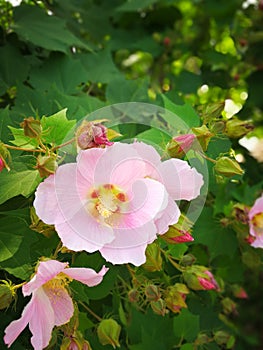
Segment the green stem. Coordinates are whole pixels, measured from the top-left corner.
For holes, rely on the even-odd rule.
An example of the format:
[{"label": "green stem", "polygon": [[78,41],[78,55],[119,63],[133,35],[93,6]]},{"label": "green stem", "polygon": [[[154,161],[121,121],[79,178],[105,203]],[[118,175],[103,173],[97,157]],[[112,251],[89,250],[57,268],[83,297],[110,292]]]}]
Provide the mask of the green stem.
[{"label": "green stem", "polygon": [[65,146],[69,144],[70,144],[75,141],[75,137],[66,142],[62,144],[52,148],[51,151],[53,151]]},{"label": "green stem", "polygon": [[217,162],[215,160],[207,156],[203,153],[202,152],[198,152],[203,158],[215,164]]},{"label": "green stem", "polygon": [[31,149],[23,148],[15,146],[7,145],[9,144],[4,144],[5,147],[9,149],[16,150],[31,152],[36,152],[45,153],[45,150],[41,149]]},{"label": "green stem", "polygon": [[95,318],[100,322],[102,321],[102,318],[100,317],[94,312],[84,303],[81,301],[79,301],[79,304],[83,306],[83,308],[87,311]]}]

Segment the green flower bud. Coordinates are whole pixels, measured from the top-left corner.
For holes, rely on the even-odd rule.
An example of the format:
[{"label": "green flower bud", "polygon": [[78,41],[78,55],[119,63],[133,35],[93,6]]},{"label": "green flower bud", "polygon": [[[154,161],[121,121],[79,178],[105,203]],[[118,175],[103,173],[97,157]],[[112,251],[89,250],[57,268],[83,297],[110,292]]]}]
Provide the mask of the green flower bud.
[{"label": "green flower bud", "polygon": [[190,150],[196,137],[192,134],[186,134],[184,135],[180,135],[172,138],[168,143],[166,147],[166,150],[170,157],[179,158],[183,158],[188,151]]},{"label": "green flower bud", "polygon": [[179,313],[181,310],[181,308],[187,308],[187,306],[185,302],[186,296],[190,291],[189,290],[186,285],[179,283],[178,283],[173,286],[168,287],[165,293],[165,301],[167,306],[171,311],[175,313]]},{"label": "green flower bud", "polygon": [[56,161],[56,157],[54,156],[39,156],[37,160],[37,163],[36,170],[37,168],[41,177],[45,177],[55,173],[56,169],[57,169],[58,165]]},{"label": "green flower bud", "polygon": [[206,344],[210,342],[210,339],[208,335],[204,333],[199,333],[196,340],[195,339],[195,344],[197,345],[201,345]]},{"label": "green flower bud", "polygon": [[24,130],[24,135],[29,137],[32,138],[36,138],[40,136],[42,132],[42,128],[41,124],[39,120],[36,120],[32,117],[28,117],[30,118],[25,118],[24,120],[20,125]]},{"label": "green flower bud", "polygon": [[152,272],[157,271],[161,271],[162,269],[162,260],[160,248],[157,243],[153,243],[149,245],[148,245],[146,249],[146,262],[142,265],[145,270]]},{"label": "green flower bud", "polygon": [[119,338],[121,330],[121,326],[113,319],[105,319],[100,322],[100,323],[97,329],[97,332],[99,340],[102,345],[107,345],[107,344],[111,345],[115,350],[116,347],[120,347],[119,340]]},{"label": "green flower bud", "polygon": [[225,105],[225,101],[221,102],[217,102],[213,103],[207,105],[202,108],[202,116],[205,121],[206,122],[210,122],[208,121],[216,119],[220,117],[224,109]]},{"label": "green flower bud", "polygon": [[0,310],[4,309],[9,307],[15,296],[16,295],[14,289],[13,289],[11,284],[4,280],[2,280],[0,286]]},{"label": "green flower bud", "polygon": [[222,303],[224,313],[228,315],[229,314],[237,314],[237,310],[236,306],[237,307],[236,303],[232,300],[229,298],[228,297],[224,298],[221,302],[221,305]]},{"label": "green flower bud", "polygon": [[128,293],[128,298],[130,302],[135,303],[139,301],[139,293],[137,289],[131,289]]},{"label": "green flower bud", "polygon": [[226,345],[226,349],[230,349],[233,348],[235,341],[235,340],[234,336],[224,331],[218,331],[214,333],[214,341],[219,345]]},{"label": "green flower bud", "polygon": [[191,254],[187,254],[183,256],[180,261],[180,264],[184,266],[190,266],[194,264],[196,260],[195,256]]},{"label": "green flower bud", "polygon": [[232,118],[226,122],[225,131],[228,137],[233,138],[240,138],[244,136],[254,129],[254,128],[253,124],[249,123],[250,122],[240,120],[237,118]]},{"label": "green flower bud", "polygon": [[158,287],[154,285],[148,285],[145,289],[145,295],[148,301],[158,301],[160,299],[161,295]]},{"label": "green flower bud", "polygon": [[160,298],[158,301],[152,301],[150,304],[152,309],[154,313],[159,315],[164,316],[168,313],[168,310],[166,308],[166,304],[164,300]]},{"label": "green flower bud", "polygon": [[226,177],[231,177],[235,175],[242,175],[244,172],[242,168],[241,168],[239,164],[236,160],[223,156],[225,157],[222,157],[217,160],[215,165],[214,168],[217,173]]},{"label": "green flower bud", "polygon": [[192,128],[192,130],[196,136],[196,137],[200,144],[203,150],[206,151],[211,138],[215,135],[214,134],[210,132],[210,130],[205,126],[207,125],[201,125],[203,126],[199,127]]}]

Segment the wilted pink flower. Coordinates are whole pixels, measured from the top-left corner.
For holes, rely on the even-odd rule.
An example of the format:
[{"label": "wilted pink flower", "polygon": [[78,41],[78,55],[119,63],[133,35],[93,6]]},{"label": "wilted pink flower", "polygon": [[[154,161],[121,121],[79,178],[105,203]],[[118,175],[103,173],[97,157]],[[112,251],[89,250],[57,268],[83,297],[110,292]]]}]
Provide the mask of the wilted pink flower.
[{"label": "wilted pink flower", "polygon": [[82,124],[77,132],[77,140],[78,146],[82,149],[87,149],[95,147],[98,147],[102,145],[109,146],[113,145],[113,142],[108,141],[107,132],[107,128],[103,125],[101,123],[97,123],[84,121],[83,126]]},{"label": "wilted pink flower", "polygon": [[67,284],[74,279],[91,287],[99,284],[102,280],[104,275],[108,269],[104,266],[98,274],[94,270],[87,268],[68,268],[68,263],[63,263],[55,260],[41,261],[38,266],[37,271],[33,278],[26,284],[22,288],[23,295],[26,296],[32,295],[31,299],[24,309],[21,318],[10,323],[5,331],[4,342],[10,347],[23,330],[29,323],[29,328],[32,334],[31,342],[34,350],[41,350],[49,344],[53,327],[62,325],[68,322],[73,315],[74,309],[72,300],[67,290]]},{"label": "wilted pink flower", "polygon": [[198,276],[198,280],[201,286],[206,290],[219,289],[219,287],[213,275],[210,271],[206,270],[205,272],[204,270],[204,275],[205,274],[209,277],[202,277]]},{"label": "wilted pink flower", "polygon": [[5,167],[5,165],[3,160],[0,156],[0,173]]},{"label": "wilted pink flower", "polygon": [[178,159],[172,159],[162,162],[158,153],[153,147],[141,142],[136,142],[132,144],[116,143],[112,147],[96,148],[80,151],[77,158],[77,163],[66,164],[59,167],[55,174],[48,177],[37,189],[34,204],[38,216],[47,224],[54,224],[57,232],[64,245],[71,250],[93,252],[99,250],[104,258],[114,264],[127,263],[132,263],[138,266],[145,262],[145,250],[147,245],[155,240],[157,233],[162,234],[168,230],[168,226],[177,222],[181,212],[174,200],[190,200],[198,196],[203,182],[202,176],[186,162]]},{"label": "wilted pink flower", "polygon": [[261,197],[257,199],[252,207],[249,212],[248,217],[249,219],[250,235],[256,238],[252,241],[251,246],[256,247],[263,248],[263,194]]}]

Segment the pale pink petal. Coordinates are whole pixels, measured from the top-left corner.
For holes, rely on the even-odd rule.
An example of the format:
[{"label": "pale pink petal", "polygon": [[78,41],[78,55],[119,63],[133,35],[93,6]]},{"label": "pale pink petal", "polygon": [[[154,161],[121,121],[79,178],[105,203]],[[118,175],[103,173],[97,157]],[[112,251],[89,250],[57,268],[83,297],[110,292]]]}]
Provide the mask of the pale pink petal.
[{"label": "pale pink petal", "polygon": [[116,237],[114,241],[100,249],[102,256],[108,261],[115,264],[131,263],[138,266],[145,262],[145,250],[147,245],[153,242],[156,238],[156,229],[155,225],[151,221],[143,226],[138,228],[128,229],[119,229],[115,230]]},{"label": "pale pink petal", "polygon": [[132,197],[127,210],[123,215],[123,219],[118,228],[134,228],[139,227],[155,219],[155,217],[167,207],[168,201],[168,195],[164,186],[159,182],[155,180],[147,178],[138,180],[133,184],[131,193],[129,193],[129,196]]},{"label": "pale pink petal", "polygon": [[145,160],[146,166],[146,171],[148,176],[152,176],[151,175],[155,169],[159,166],[161,162],[161,158],[159,154],[155,149],[155,148],[149,145],[142,142],[137,142],[137,141],[132,144],[133,148],[137,151],[140,157]]},{"label": "pale pink petal", "polygon": [[103,277],[108,270],[104,265],[101,270],[98,273],[92,269],[88,268],[71,268],[65,269],[64,273],[70,277],[80,282],[89,286],[90,287],[98,285],[102,281]]},{"label": "pale pink petal", "polygon": [[104,244],[109,243],[114,239],[114,233],[111,227],[102,224],[98,222],[82,207],[71,219],[67,222],[56,225],[55,226],[57,232],[62,241],[63,245],[72,250],[77,251],[85,250],[89,252],[93,252],[101,248]]},{"label": "pale pink petal", "polygon": [[163,234],[167,232],[170,224],[171,225],[177,223],[180,216],[180,211],[177,205],[171,197],[169,197],[168,202],[168,204],[164,211],[162,212],[160,217],[155,220],[154,222],[157,228],[158,234]]},{"label": "pale pink petal", "polygon": [[252,220],[254,216],[255,215],[261,213],[263,213],[263,196],[262,196],[256,200],[254,204],[250,210],[248,216],[250,221],[251,220]]},{"label": "pale pink petal", "polygon": [[64,263],[54,260],[48,260],[46,261],[41,261],[38,266],[37,271],[33,278],[26,284],[22,287],[23,294],[24,296],[28,296],[29,295],[40,287],[47,282],[52,279],[65,269],[68,265],[68,263]]},{"label": "pale pink petal", "polygon": [[53,224],[58,224],[67,221],[73,217],[79,210],[85,206],[87,200],[86,198],[92,184],[78,172],[78,168],[76,163],[72,164],[66,164],[59,167],[55,174],[55,190],[56,200],[58,204],[58,208],[64,221],[57,221]]},{"label": "pale pink petal", "polygon": [[55,181],[55,175],[51,175],[43,181],[38,187],[35,194],[35,199],[33,204],[35,208],[37,215],[47,224],[53,224],[56,222],[63,222],[64,219],[62,214],[59,210],[59,208],[56,196]]},{"label": "pale pink petal", "polygon": [[80,151],[77,157],[77,167],[78,171],[88,182],[93,184],[94,182],[94,172],[100,159],[104,154],[106,151],[106,147],[105,149],[99,148],[90,148],[92,149],[82,150]]},{"label": "pale pink petal", "polygon": [[30,322],[29,323],[29,328],[33,336],[31,338],[31,342],[35,350],[42,350],[48,345],[51,338],[52,330],[55,324],[54,313],[49,299],[42,288],[39,288],[34,294],[32,298],[34,298],[34,309],[32,313]]},{"label": "pale pink petal", "polygon": [[135,180],[146,176],[144,160],[139,156],[135,149],[132,148],[131,145],[122,143],[114,143],[114,145],[110,146],[97,163],[94,172],[94,180],[93,180],[95,184],[114,184],[125,190],[129,189],[131,185]]},{"label": "pale pink petal", "polygon": [[[44,286],[43,288],[45,292],[48,297],[54,313],[54,324],[57,326],[63,325],[69,321],[73,315],[74,311],[74,308],[72,300],[68,293],[66,289],[61,287],[56,287]],[[69,269],[65,269],[65,271]]]},{"label": "pale pink petal", "polygon": [[179,159],[170,159],[160,164],[158,170],[161,175],[160,181],[163,182],[168,192],[174,200],[191,200],[195,198],[200,194],[200,190],[203,184],[203,179],[202,175],[197,172],[195,168],[191,168],[187,162]]},{"label": "pale pink petal", "polygon": [[21,318],[10,323],[5,330],[5,332],[4,341],[6,345],[11,346],[12,344],[20,334],[25,328],[29,322],[31,318],[31,316],[34,311],[34,300],[33,297],[25,307],[22,313]]},{"label": "pale pink petal", "polygon": [[255,248],[263,248],[263,236],[258,236],[251,245],[252,246]]}]

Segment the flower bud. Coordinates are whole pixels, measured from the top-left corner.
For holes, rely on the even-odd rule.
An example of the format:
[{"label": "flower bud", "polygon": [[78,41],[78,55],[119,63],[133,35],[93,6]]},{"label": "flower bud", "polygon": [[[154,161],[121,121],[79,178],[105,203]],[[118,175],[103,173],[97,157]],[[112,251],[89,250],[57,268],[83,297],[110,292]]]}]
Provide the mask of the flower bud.
[{"label": "flower bud", "polygon": [[32,138],[36,138],[40,136],[42,132],[42,128],[41,124],[39,120],[36,120],[32,117],[28,117],[30,118],[25,118],[24,120],[20,125],[24,130],[24,135],[29,137]]},{"label": "flower bud", "polygon": [[249,219],[248,215],[249,211],[249,208],[243,204],[238,203],[233,206],[232,216],[239,222],[246,225],[249,223]]},{"label": "flower bud", "polygon": [[53,225],[50,225],[46,224],[41,220],[40,220],[35,211],[35,209],[36,208],[32,207],[30,209],[30,214],[31,222],[30,229],[37,232],[42,234],[46,237],[49,238],[54,234],[55,230]]},{"label": "flower bud", "polygon": [[130,302],[135,303],[139,301],[139,293],[137,289],[131,289],[128,293],[128,298]]},{"label": "flower bud", "polygon": [[177,158],[183,158],[185,155],[191,148],[196,137],[192,134],[186,134],[184,135],[180,135],[172,138],[168,143],[166,147],[166,150],[170,157]]},{"label": "flower bud", "polygon": [[164,316],[168,313],[168,310],[166,308],[166,304],[164,300],[160,298],[158,301],[152,301],[150,304],[152,309],[154,313],[159,315]]},{"label": "flower bud", "polygon": [[216,162],[215,166],[214,167],[215,170],[218,174],[223,175],[227,177],[231,177],[235,175],[242,175],[244,172],[236,160],[232,159],[229,158],[224,156],[224,157],[219,158]]},{"label": "flower bud", "polygon": [[120,347],[119,341],[119,337],[121,330],[121,326],[113,319],[105,319],[100,322],[100,323],[97,329],[97,332],[99,340],[102,345],[105,345],[110,344],[115,350],[116,346]]},{"label": "flower bud", "polygon": [[76,133],[77,145],[78,143],[79,148],[84,150],[87,149],[104,145],[110,146],[114,143],[108,140],[107,133],[107,129],[105,126],[98,122],[90,122],[84,121],[80,127],[78,129]]},{"label": "flower bud", "polygon": [[11,158],[11,157],[10,153],[7,148],[4,144],[5,143],[0,142],[0,173],[5,167],[9,172],[10,170],[8,163],[10,162]]},{"label": "flower bud", "polygon": [[202,116],[205,121],[206,122],[210,122],[208,121],[214,120],[220,117],[225,107],[225,101],[221,102],[210,103],[202,108]]},{"label": "flower bud", "polygon": [[37,168],[41,177],[45,177],[55,173],[56,169],[57,169],[58,165],[56,161],[56,157],[54,156],[38,156],[37,161],[36,170]]},{"label": "flower bud", "polygon": [[233,348],[235,341],[235,339],[233,335],[231,335],[224,331],[218,331],[214,333],[214,341],[219,345],[225,345],[227,350]]},{"label": "flower bud", "polygon": [[179,313],[181,310],[181,308],[187,308],[187,306],[185,302],[186,296],[190,292],[186,285],[179,283],[178,283],[173,286],[168,287],[165,293],[165,301],[167,306],[171,311],[175,313]]},{"label": "flower bud", "polygon": [[253,124],[249,123],[250,122],[240,120],[237,118],[232,118],[226,122],[225,131],[228,137],[233,138],[240,138],[244,136],[248,133],[254,129],[254,128]]},{"label": "flower bud", "polygon": [[176,224],[170,226],[169,229],[162,237],[167,243],[174,244],[189,242],[193,241],[194,239],[188,231],[180,229],[179,230]]},{"label": "flower bud", "polygon": [[2,280],[0,286],[0,310],[4,309],[9,307],[15,296],[15,292],[11,284],[6,281]]},{"label": "flower bud", "polygon": [[219,290],[219,287],[213,275],[206,267],[197,265],[195,265],[187,267],[183,273],[183,277],[188,287],[194,290],[213,290],[211,289]]},{"label": "flower bud", "polygon": [[194,264],[196,260],[195,256],[191,254],[187,254],[183,256],[180,261],[180,264],[184,266],[190,266]]},{"label": "flower bud", "polygon": [[207,125],[201,125],[203,126],[199,127],[192,128],[192,130],[196,136],[196,137],[200,144],[203,150],[206,151],[211,138],[215,135],[214,134],[210,132],[210,130],[205,126]]},{"label": "flower bud", "polygon": [[145,289],[145,295],[148,301],[158,301],[161,297],[161,295],[158,287],[154,285],[148,285]]},{"label": "flower bud", "polygon": [[195,344],[198,345],[202,345],[206,344],[210,342],[210,339],[208,335],[204,333],[199,333],[195,341]]},{"label": "flower bud", "polygon": [[237,307],[236,303],[232,300],[229,298],[227,297],[225,298],[221,301],[223,308],[224,313],[228,315],[231,314],[237,314]]},{"label": "flower bud", "polygon": [[248,295],[244,289],[244,288],[236,284],[234,285],[232,285],[232,290],[233,294],[236,298],[243,299],[248,299]]},{"label": "flower bud", "polygon": [[160,248],[157,243],[153,243],[149,245],[148,245],[146,249],[146,262],[142,265],[145,270],[152,272],[157,271],[161,271],[162,269],[162,260]]}]

